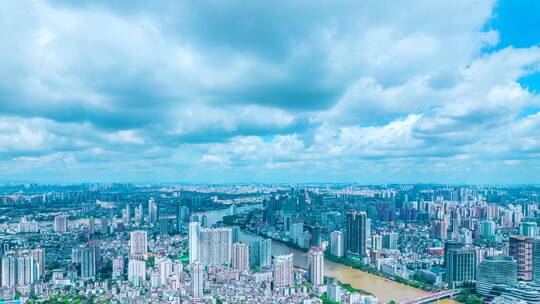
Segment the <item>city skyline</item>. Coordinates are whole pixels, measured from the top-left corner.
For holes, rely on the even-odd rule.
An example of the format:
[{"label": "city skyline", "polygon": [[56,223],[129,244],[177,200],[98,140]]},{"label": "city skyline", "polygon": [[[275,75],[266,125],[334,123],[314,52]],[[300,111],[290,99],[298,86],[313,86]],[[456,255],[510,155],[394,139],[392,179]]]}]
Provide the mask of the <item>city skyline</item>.
[{"label": "city skyline", "polygon": [[533,1],[411,1],[386,5],[378,1],[329,3],[306,1],[276,5],[268,2],[246,3],[240,1],[206,3],[158,1],[151,6],[141,0],[126,5],[104,1],[0,1],[0,34],[3,46],[0,51],[0,182],[74,183],[85,182],[195,183],[282,182],[355,182],[364,184],[413,183],[471,184],[540,184],[540,38],[535,34],[540,27],[540,3]]}]

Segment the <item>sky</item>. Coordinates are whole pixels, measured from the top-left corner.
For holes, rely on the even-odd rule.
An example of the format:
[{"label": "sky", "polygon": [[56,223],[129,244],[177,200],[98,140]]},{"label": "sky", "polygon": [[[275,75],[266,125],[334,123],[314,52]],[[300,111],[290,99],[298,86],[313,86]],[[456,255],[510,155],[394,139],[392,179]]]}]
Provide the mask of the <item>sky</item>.
[{"label": "sky", "polygon": [[540,183],[540,2],[535,0],[347,1],[62,1],[20,1],[0,0],[0,180],[56,183],[97,182],[352,182],[370,184],[399,183],[456,183],[497,184]]}]

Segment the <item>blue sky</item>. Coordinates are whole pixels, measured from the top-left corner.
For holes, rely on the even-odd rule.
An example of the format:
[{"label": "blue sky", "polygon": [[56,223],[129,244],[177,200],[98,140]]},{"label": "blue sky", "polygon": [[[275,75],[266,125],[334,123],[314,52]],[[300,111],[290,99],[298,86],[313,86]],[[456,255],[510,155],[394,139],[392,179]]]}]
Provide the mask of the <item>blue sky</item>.
[{"label": "blue sky", "polygon": [[0,180],[50,182],[318,182],[403,183],[428,182],[453,183],[540,183],[540,4],[536,1],[413,1],[385,3],[381,1],[297,1],[293,2],[196,1],[130,1],[14,1],[0,0]]}]

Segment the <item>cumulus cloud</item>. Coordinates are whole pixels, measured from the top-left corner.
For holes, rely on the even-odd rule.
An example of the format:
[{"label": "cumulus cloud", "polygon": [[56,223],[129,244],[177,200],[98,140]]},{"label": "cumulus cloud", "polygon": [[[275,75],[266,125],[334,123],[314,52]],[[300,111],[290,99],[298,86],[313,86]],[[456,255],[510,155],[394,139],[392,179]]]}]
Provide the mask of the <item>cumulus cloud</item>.
[{"label": "cumulus cloud", "polygon": [[496,14],[494,1],[418,1],[390,4],[379,1],[359,1],[275,3],[235,1],[186,2],[162,1],[134,1],[128,6],[108,1],[0,1],[0,38],[0,165],[6,179],[61,180],[91,180],[196,181],[215,180],[263,180],[420,181],[465,181],[460,174],[476,167],[478,174],[468,174],[473,182],[502,173],[499,164],[513,172],[504,175],[504,181],[520,181],[520,170],[538,170],[540,118],[529,110],[540,108],[540,99],[536,92],[519,84],[522,78],[540,72],[540,49],[536,46],[522,48],[498,47],[500,33],[487,25]]}]

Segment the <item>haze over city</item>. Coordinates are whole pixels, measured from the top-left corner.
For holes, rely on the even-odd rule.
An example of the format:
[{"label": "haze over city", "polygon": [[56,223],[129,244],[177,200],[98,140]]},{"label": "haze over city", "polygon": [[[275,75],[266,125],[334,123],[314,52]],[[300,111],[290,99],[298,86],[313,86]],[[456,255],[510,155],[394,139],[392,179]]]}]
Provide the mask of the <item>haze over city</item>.
[{"label": "haze over city", "polygon": [[6,181],[65,182],[262,182],[459,183],[539,183],[540,177],[539,150],[540,146],[539,81],[540,54],[538,33],[539,7],[538,1],[410,1],[387,3],[382,1],[298,2],[192,1],[132,1],[57,1],[2,1],[0,13],[0,67],[0,179]]}]

